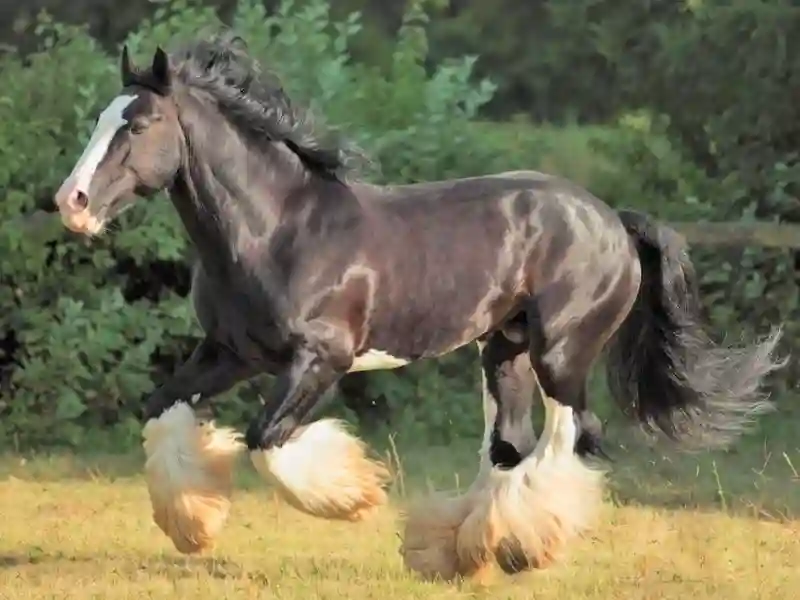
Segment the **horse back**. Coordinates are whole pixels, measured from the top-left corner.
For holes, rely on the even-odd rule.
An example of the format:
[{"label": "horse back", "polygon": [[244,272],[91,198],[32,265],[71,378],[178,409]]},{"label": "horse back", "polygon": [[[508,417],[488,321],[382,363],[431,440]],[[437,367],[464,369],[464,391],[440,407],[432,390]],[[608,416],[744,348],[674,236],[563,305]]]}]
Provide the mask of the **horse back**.
[{"label": "horse back", "polygon": [[369,273],[370,302],[362,345],[412,359],[444,354],[491,330],[518,311],[522,300],[534,296],[566,279],[580,279],[585,286],[600,276],[599,263],[628,241],[614,211],[584,190],[560,179],[537,172],[518,171],[480,177],[383,188],[369,186],[362,192],[363,222],[357,262],[362,274]]}]

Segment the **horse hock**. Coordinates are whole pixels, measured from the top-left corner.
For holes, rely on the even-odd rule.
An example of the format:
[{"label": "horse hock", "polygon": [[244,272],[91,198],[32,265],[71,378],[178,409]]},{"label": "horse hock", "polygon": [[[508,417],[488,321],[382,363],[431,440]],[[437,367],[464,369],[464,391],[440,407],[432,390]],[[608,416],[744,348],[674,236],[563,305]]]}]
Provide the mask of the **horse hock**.
[{"label": "horse hock", "polygon": [[275,484],[280,496],[294,508],[312,516],[334,520],[359,521],[370,515],[375,508],[388,502],[385,487],[391,479],[390,471],[383,463],[368,457],[366,445],[360,440],[347,432],[343,422],[332,419],[323,419],[300,428],[283,446],[253,450],[250,454],[254,466],[263,478]]},{"label": "horse hock", "polygon": [[210,548],[227,520],[229,513],[234,463],[243,446],[238,433],[229,428],[217,428],[212,421],[200,422],[191,407],[186,402],[179,402],[158,417],[147,421],[143,431],[143,446],[146,454],[145,475],[155,523],[172,541],[178,551],[186,554],[197,553]]}]

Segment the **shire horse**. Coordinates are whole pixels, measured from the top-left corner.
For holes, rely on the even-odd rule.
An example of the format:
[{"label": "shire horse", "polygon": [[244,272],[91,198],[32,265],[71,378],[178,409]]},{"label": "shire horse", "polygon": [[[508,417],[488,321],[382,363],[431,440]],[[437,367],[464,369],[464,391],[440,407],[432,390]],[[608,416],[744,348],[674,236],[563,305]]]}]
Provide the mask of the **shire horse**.
[{"label": "shire horse", "polygon": [[[347,154],[340,146],[320,143],[274,77],[264,72],[232,35],[194,40],[169,54],[158,47],[148,68],[135,68],[122,49],[120,94],[101,112],[88,146],[54,197],[64,225],[74,232],[95,237],[137,197],[147,198],[166,190],[200,259],[193,273],[192,302],[205,335],[186,362],[147,398],[143,408],[145,471],[155,521],[181,552],[197,552],[211,545],[228,517],[235,460],[245,446],[255,467],[294,507],[321,518],[358,520],[386,501],[390,470],[337,420],[316,418],[330,390],[346,373],[398,367],[477,343],[482,371],[485,424],[478,476],[466,492],[431,496],[406,511],[401,553],[407,567],[426,577],[469,577],[496,563],[508,573],[544,567],[559,558],[570,540],[587,529],[602,499],[605,470],[579,449],[593,447],[599,435],[588,412],[587,375],[607,346],[610,387],[623,412],[683,447],[706,448],[728,445],[771,405],[761,380],[783,363],[774,357],[780,327],[753,345],[728,348],[716,344],[704,333],[694,272],[681,236],[642,213],[613,209],[574,183],[530,170],[415,184],[379,186],[349,177]],[[213,397],[261,374],[274,374],[274,385],[243,435],[198,418],[196,410]],[[542,398],[546,420],[538,441],[530,418],[537,394]]]}]

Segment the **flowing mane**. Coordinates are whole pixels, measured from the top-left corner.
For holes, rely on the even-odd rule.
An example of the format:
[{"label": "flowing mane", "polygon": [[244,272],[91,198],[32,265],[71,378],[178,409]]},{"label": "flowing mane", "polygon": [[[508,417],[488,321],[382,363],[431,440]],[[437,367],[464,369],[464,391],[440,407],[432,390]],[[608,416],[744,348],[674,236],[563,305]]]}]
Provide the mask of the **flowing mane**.
[{"label": "flowing mane", "polygon": [[245,42],[239,37],[228,33],[205,39],[197,39],[181,46],[171,53],[174,75],[183,85],[204,91],[214,99],[221,112],[245,135],[258,144],[281,142],[293,152],[310,172],[323,178],[341,180],[350,170],[350,160],[354,154],[341,145],[324,143],[312,129],[307,112],[295,107],[275,74],[265,71],[247,51]]}]

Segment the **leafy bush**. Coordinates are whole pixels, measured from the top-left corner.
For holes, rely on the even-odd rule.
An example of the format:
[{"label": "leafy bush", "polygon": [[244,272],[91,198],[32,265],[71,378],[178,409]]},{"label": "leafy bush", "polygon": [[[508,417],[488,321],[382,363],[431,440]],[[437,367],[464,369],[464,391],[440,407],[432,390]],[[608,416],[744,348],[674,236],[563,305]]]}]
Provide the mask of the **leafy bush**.
[{"label": "leafy bush", "polygon": [[[171,337],[191,332],[191,316],[181,299],[164,289],[157,306],[143,297],[133,284],[152,260],[178,258],[180,247],[173,229],[163,230],[155,221],[148,232],[130,233],[141,240],[108,238],[90,243],[65,233],[60,227],[48,227],[45,235],[36,235],[23,225],[20,214],[50,205],[53,191],[68,171],[90,132],[91,116],[116,88],[116,67],[80,29],[61,27],[44,19],[39,28],[44,50],[24,61],[12,55],[4,55],[0,69],[3,93],[0,99],[0,186],[6,193],[0,208],[0,253],[4,258],[0,281],[0,311],[2,399],[1,438],[18,444],[36,440],[81,443],[85,427],[101,428],[111,422],[130,428],[129,407],[149,383],[150,355],[159,347],[168,352],[175,350]],[[136,259],[137,268],[127,274],[119,267]],[[159,254],[142,251],[149,246]]]},{"label": "leafy bush", "polygon": [[[800,24],[800,15],[793,0],[743,0],[731,1],[622,3],[608,0],[567,0],[550,3],[551,26],[563,31],[566,39],[580,35],[601,61],[613,68],[621,106],[637,108],[651,115],[648,133],[632,132],[627,141],[618,136],[608,149],[633,175],[627,183],[647,194],[641,201],[663,218],[800,222],[800,155],[798,151],[800,108],[796,100],[800,87],[800,53],[792,41]],[[729,334],[743,330],[751,336],[778,322],[786,322],[785,345],[796,351],[800,253],[793,250],[750,248],[711,252],[697,248],[693,253],[703,277],[706,304],[720,328]],[[664,154],[658,137],[669,140],[669,146],[684,159],[676,162],[672,153]],[[790,387],[800,376],[796,361],[788,369]]]},{"label": "leafy bush", "polygon": [[[83,28],[54,23],[44,15],[36,28],[41,51],[24,58],[11,53],[0,54],[0,187],[5,193],[0,208],[0,432],[0,444],[27,446],[47,444],[90,445],[111,442],[120,448],[138,442],[140,423],[133,417],[142,398],[188,354],[200,333],[188,300],[188,249],[181,225],[164,195],[137,204],[108,236],[88,241],[65,230],[55,218],[45,222],[28,216],[36,209],[51,209],[53,194],[90,135],[95,115],[119,89],[118,56],[105,53]],[[475,56],[430,65],[422,1],[411,1],[387,68],[379,68],[352,61],[348,49],[362,27],[359,14],[333,20],[324,0],[285,1],[271,14],[256,0],[240,0],[230,24],[264,66],[278,73],[294,102],[308,106],[318,123],[332,134],[343,136],[365,152],[364,176],[376,182],[410,182],[525,168],[556,172],[579,182],[614,206],[634,206],[666,219],[703,219],[741,213],[742,184],[734,169],[743,155],[732,153],[722,162],[725,177],[710,172],[676,131],[682,114],[637,96],[632,82],[636,73],[663,95],[665,86],[652,78],[682,72],[675,66],[647,74],[640,72],[649,62],[640,53],[627,60],[610,32],[628,31],[613,4],[591,3],[603,18],[590,28],[598,38],[584,36],[585,0],[550,5],[556,27],[573,27],[553,39],[582,39],[579,54],[596,52],[604,65],[615,65],[626,104],[644,108],[626,115],[613,127],[545,127],[522,122],[503,124],[482,122],[479,113],[495,95],[494,83],[474,77]],[[478,437],[483,427],[474,349],[468,348],[436,361],[428,361],[395,371],[353,376],[367,404],[381,398],[393,429],[430,442],[446,443],[457,437]],[[758,279],[764,253],[749,250],[722,257],[695,249],[710,309],[721,328],[738,327],[756,297],[770,298],[770,310],[756,310],[755,326],[768,314],[784,318],[795,309],[796,297],[775,282],[787,263],[774,260],[770,284]],[[126,38],[135,61],[148,61],[157,43],[167,47],[182,39],[216,32],[223,26],[214,10],[192,0],[171,0]],[[765,168],[770,196],[783,208],[798,176],[789,152]],[[216,402],[220,419],[241,426],[257,406],[247,385]],[[706,20],[671,35],[695,35],[664,54],[684,63],[695,61],[689,49],[702,41]],[[684,119],[706,119],[721,132],[750,121],[725,112],[719,119],[699,101]],[[633,29],[645,41],[635,47],[649,56],[658,49],[650,29]],[[336,409],[352,420],[367,413],[366,407],[350,404],[359,414]],[[732,143],[730,133],[712,138],[715,144]],[[777,128],[783,112],[768,121]],[[665,23],[678,19],[670,8]]]},{"label": "leafy bush", "polygon": [[[185,356],[200,333],[187,299],[187,241],[169,202],[162,195],[140,204],[122,218],[112,234],[88,242],[53,223],[25,226],[21,215],[50,206],[54,190],[65,176],[92,130],[94,116],[118,89],[118,58],[104,53],[83,28],[63,26],[43,17],[37,28],[42,50],[24,60],[10,53],[0,58],[0,183],[7,199],[0,206],[0,252],[4,257],[0,303],[2,390],[0,438],[20,445],[97,443],[97,432],[111,434],[121,446],[134,441],[140,427],[133,416],[142,397]],[[427,51],[423,29],[406,23],[399,37],[390,70],[383,72],[349,61],[346,45],[360,26],[358,14],[334,23],[324,2],[314,1],[297,8],[290,0],[269,16],[257,0],[242,0],[231,25],[264,65],[278,72],[292,97],[376,158],[368,175],[376,180],[408,181],[470,174],[498,168],[499,150],[481,143],[478,131],[467,127],[494,91],[491,82],[471,80],[472,57],[440,65],[430,75],[423,67]],[[445,439],[455,431],[444,424],[449,413],[464,415],[463,397],[452,386],[443,394],[439,372],[451,372],[470,399],[467,434],[482,426],[474,390],[477,373],[470,351],[409,369],[411,377],[378,377],[376,381],[401,422],[424,421],[430,432]],[[174,0],[126,39],[135,61],[148,61],[157,43],[169,47],[174,41],[219,30],[221,23],[213,10],[185,0]],[[219,405],[222,420],[241,422],[255,406],[240,389]],[[418,21],[425,15],[413,4],[407,16]]]}]

